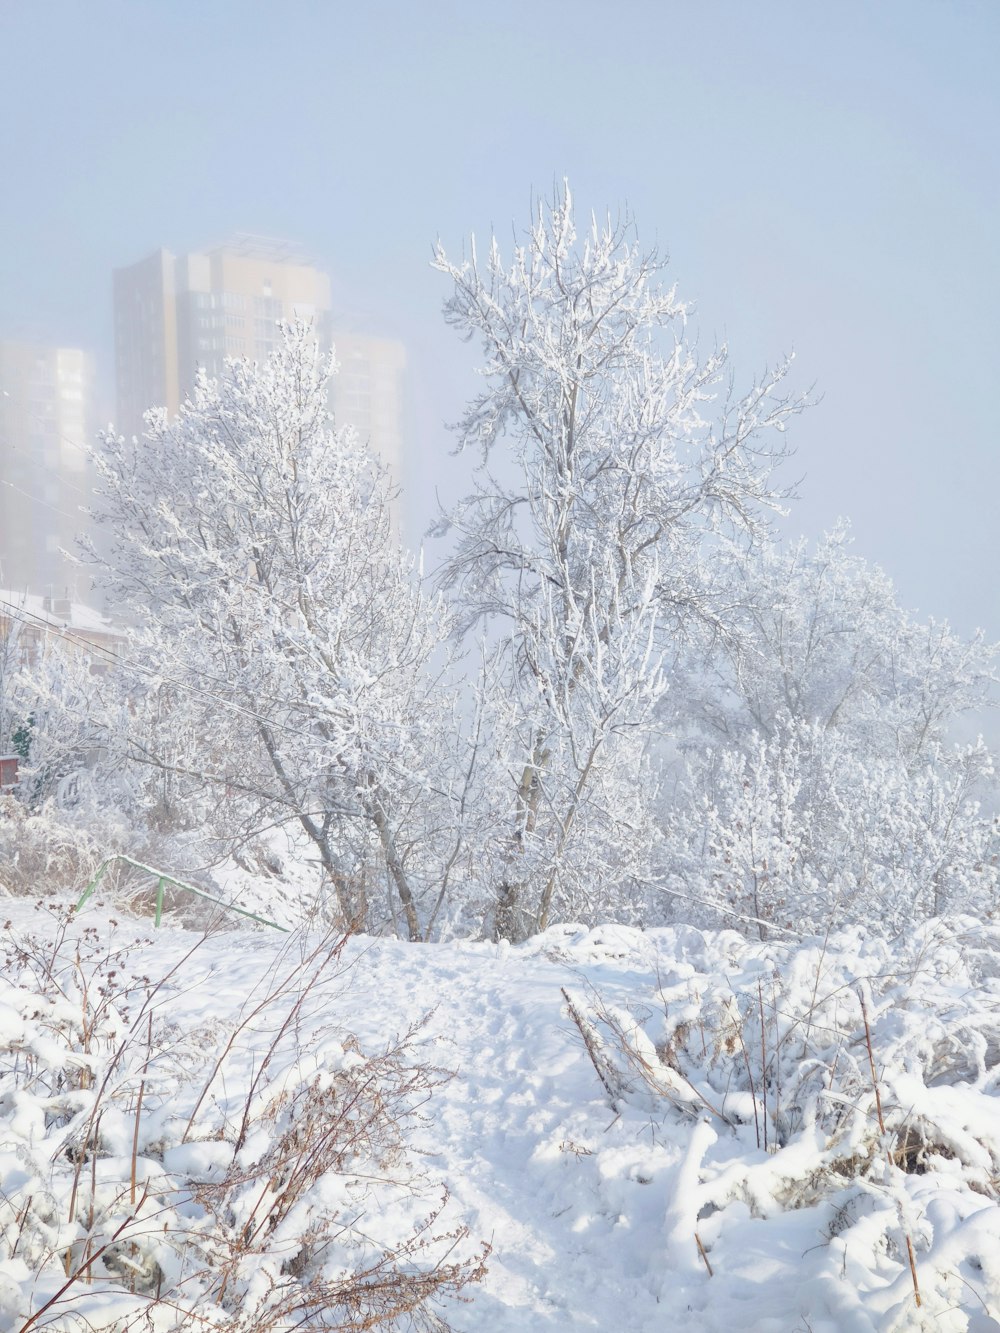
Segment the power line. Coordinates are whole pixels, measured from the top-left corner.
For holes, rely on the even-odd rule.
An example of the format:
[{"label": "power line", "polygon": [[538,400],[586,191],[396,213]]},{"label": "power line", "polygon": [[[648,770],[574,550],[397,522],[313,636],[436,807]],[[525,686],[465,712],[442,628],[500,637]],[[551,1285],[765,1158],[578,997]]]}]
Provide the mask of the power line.
[{"label": "power line", "polygon": [[[55,435],[60,442],[77,450],[90,460],[92,455],[90,446],[81,445],[79,442],[64,434],[61,430],[56,430]],[[49,423],[36,412],[28,407],[27,412],[29,419],[44,430],[48,430]],[[83,494],[87,494],[71,482],[69,486]],[[9,391],[0,389],[4,397],[11,397]]]},{"label": "power line", "polygon": [[[67,625],[62,628],[68,635],[113,665],[125,665],[138,674],[170,684],[184,693],[203,696],[239,714],[270,728],[317,743],[318,739],[315,735],[267,717],[212,691],[167,675],[83,637],[84,631],[75,630]],[[10,618],[30,629],[40,628],[50,633],[58,627],[23,606],[17,608],[13,603],[5,602],[0,605]],[[222,680],[200,671],[193,673],[209,680]],[[291,707],[287,701],[275,700]]]},{"label": "power line", "polygon": [[[39,504],[57,514],[72,521],[76,521],[78,515],[69,514],[65,511],[38,497],[32,495],[14,483],[9,481],[0,479],[0,484],[13,490],[24,496],[34,503]],[[85,494],[81,490],[80,494]]]}]

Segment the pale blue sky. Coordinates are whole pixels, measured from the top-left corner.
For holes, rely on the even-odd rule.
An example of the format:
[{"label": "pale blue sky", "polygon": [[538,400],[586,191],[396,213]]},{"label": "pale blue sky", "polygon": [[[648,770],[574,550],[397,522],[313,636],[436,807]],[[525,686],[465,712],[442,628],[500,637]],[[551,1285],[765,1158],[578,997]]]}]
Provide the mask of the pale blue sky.
[{"label": "pale blue sky", "polygon": [[110,378],[110,271],[164,245],[177,251],[216,243],[239,229],[295,239],[332,274],[338,306],[409,345],[409,505],[414,531],[430,507],[434,482],[451,491],[455,469],[441,421],[456,418],[472,386],[470,353],[442,324],[443,280],[427,266],[436,235],[457,251],[468,232],[525,220],[530,196],[566,174],[582,208],[630,205],[643,238],[668,250],[681,295],[695,303],[702,342],[727,338],[739,381],[794,346],[799,384],[815,383],[824,400],[795,429],[802,496],[787,527],[814,535],[843,514],[853,517],[858,550],[891,572],[907,605],[1000,638],[997,371],[1000,360],[1000,0],[836,0],[772,0],[455,3],[185,0],[0,0],[0,132],[5,200],[0,222],[0,336],[29,335],[93,348]]}]

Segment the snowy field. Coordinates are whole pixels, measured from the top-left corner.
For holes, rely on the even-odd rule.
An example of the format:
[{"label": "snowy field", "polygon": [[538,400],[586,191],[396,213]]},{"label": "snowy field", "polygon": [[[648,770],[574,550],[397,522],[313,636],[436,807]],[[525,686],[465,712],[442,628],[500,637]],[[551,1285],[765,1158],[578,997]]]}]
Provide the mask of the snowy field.
[{"label": "snowy field", "polygon": [[[332,951],[306,934],[231,928],[205,938],[165,921],[161,929],[91,906],[62,935],[50,909],[7,898],[0,1022],[1,1328],[64,1330],[363,1328],[362,1314],[308,1302],[355,1270],[386,1278],[374,1255],[397,1254],[394,1281],[439,1262],[469,1277],[486,1242],[486,1275],[385,1327],[435,1328],[428,1309],[461,1333],[728,1331],[1000,1330],[1000,931],[967,920],[920,927],[892,946],[852,932],[801,944],[749,943],[734,933],[556,927],[520,947],[464,942],[430,946],[359,937]],[[406,1147],[357,1130],[375,1078]],[[300,1149],[318,1097],[326,1097],[318,1123],[349,1127],[337,1150]],[[399,1246],[443,1199],[447,1202],[414,1248]],[[402,1054],[397,1043],[427,1015]]]}]

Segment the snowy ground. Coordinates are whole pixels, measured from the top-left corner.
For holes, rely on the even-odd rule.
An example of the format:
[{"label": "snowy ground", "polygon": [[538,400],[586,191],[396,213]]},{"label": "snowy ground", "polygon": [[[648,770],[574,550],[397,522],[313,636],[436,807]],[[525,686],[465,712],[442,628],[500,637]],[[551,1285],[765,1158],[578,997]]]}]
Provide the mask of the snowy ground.
[{"label": "snowy ground", "polygon": [[[830,1333],[842,1330],[1000,1330],[1000,1116],[1000,938],[967,922],[920,931],[894,948],[852,934],[796,946],[749,944],[733,934],[559,927],[521,947],[480,943],[415,946],[395,940],[353,939],[295,1028],[298,1057],[283,1067],[285,1083],[332,1065],[330,1052],[382,1050],[428,1011],[419,1060],[453,1071],[408,1126],[411,1158],[433,1200],[437,1181],[451,1192],[443,1222],[492,1245],[486,1277],[441,1311],[459,1333],[507,1333],[687,1329]],[[53,1163],[68,1126],[34,1110],[16,1052],[60,1063],[44,1045],[9,966],[0,1070],[0,1160],[7,1245],[0,1260],[0,1327],[17,1329],[59,1285],[69,1233],[50,1241],[48,1269],[10,1253],[13,1223],[34,1191],[62,1199]],[[263,986],[303,953],[304,938],[249,928],[210,936],[178,969],[156,997],[179,1046],[193,1033],[206,1059]],[[149,1073],[138,1174],[176,1184],[207,1145],[170,1146],[194,1096],[174,1074],[169,1097]],[[272,1026],[251,1026],[258,1046],[234,1053],[207,1099],[222,1125],[235,1117]],[[196,935],[165,924],[127,963],[157,979],[192,950]],[[109,1279],[94,1283],[32,1327],[77,1328],[72,1309],[98,1326],[116,1311]],[[6,900],[7,938],[51,928],[24,900]],[[75,924],[96,926],[103,949],[141,929],[126,921],[114,931],[98,904]],[[123,1112],[118,1157],[128,1158],[134,1122]]]}]

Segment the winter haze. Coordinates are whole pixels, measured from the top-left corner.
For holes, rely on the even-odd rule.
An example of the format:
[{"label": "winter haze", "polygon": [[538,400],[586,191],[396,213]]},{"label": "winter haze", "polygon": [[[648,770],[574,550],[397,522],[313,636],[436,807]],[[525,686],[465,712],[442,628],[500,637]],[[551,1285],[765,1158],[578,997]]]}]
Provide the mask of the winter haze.
[{"label": "winter haze", "polygon": [[218,243],[239,230],[292,239],[333,278],[333,306],[371,330],[400,338],[408,349],[405,513],[411,543],[418,541],[434,509],[434,491],[458,493],[447,430],[474,389],[473,357],[442,324],[446,285],[427,263],[438,235],[456,252],[470,232],[506,234],[527,215],[530,197],[568,176],[581,209],[631,208],[643,243],[668,251],[680,298],[692,303],[703,348],[728,340],[738,375],[749,376],[794,348],[796,381],[822,399],[796,426],[794,474],[804,479],[787,531],[817,536],[843,514],[853,519],[856,551],[886,568],[907,608],[1000,638],[993,574],[1000,556],[994,512],[1000,477],[993,381],[1000,354],[998,236],[1000,11],[992,3],[768,4],[581,3],[407,4],[114,3],[2,5],[3,244],[0,248],[0,335],[86,348],[98,357],[102,417],[114,415],[110,272],[162,246],[181,253]]},{"label": "winter haze", "polygon": [[[0,9],[4,205],[0,282],[0,1333],[665,1333],[1000,1333],[1000,803],[995,412],[999,8],[993,3],[434,4],[39,3]],[[85,447],[91,393],[116,424]]]}]

